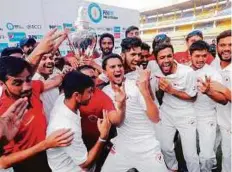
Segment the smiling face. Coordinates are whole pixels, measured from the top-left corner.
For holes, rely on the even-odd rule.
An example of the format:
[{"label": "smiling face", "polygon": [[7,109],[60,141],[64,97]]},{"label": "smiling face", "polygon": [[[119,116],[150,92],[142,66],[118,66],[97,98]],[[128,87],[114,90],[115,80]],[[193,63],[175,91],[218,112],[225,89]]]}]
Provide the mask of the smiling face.
[{"label": "smiling face", "polygon": [[208,51],[206,50],[197,50],[193,52],[191,56],[192,64],[192,66],[195,70],[200,69],[203,67],[204,67],[205,63],[206,63]]},{"label": "smiling face", "polygon": [[124,77],[124,70],[123,65],[120,59],[118,58],[110,58],[112,59],[108,59],[106,65],[105,73],[109,79],[113,84],[121,85],[123,81]]},{"label": "smiling face", "polygon": [[142,50],[141,55],[141,64],[145,70],[146,66],[147,68],[148,63],[148,59],[150,56],[150,54],[148,50]]},{"label": "smiling face", "polygon": [[231,47],[232,49],[231,41],[232,37],[230,36],[220,39],[217,45],[217,49],[218,55],[221,60],[222,61],[231,62]]},{"label": "smiling face", "polygon": [[55,66],[54,56],[51,54],[45,54],[42,58],[39,64],[38,69],[38,73],[39,73],[44,76],[48,76],[52,74],[53,72],[53,70]]},{"label": "smiling face", "polygon": [[141,47],[133,47],[135,48],[131,48],[128,52],[127,50],[124,54],[125,56],[125,64],[127,68],[127,70],[132,71],[136,70],[136,66],[137,66],[141,64],[141,58],[142,52]]},{"label": "smiling face", "polygon": [[25,97],[30,97],[32,93],[32,88],[31,81],[32,77],[28,70],[25,68],[22,73],[14,77],[12,76],[7,76],[8,79],[7,80],[5,83],[6,88],[8,93],[14,97],[18,98]]},{"label": "smiling face", "polygon": [[174,63],[174,61],[173,52],[171,48],[166,48],[158,52],[156,59],[157,57],[157,62],[163,74],[166,75],[172,74],[172,70]]}]

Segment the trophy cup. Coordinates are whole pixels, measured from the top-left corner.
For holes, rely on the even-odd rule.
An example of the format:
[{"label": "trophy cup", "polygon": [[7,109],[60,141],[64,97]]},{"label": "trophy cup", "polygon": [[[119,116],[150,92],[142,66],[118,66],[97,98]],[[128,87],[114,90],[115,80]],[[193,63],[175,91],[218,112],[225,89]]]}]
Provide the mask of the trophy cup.
[{"label": "trophy cup", "polygon": [[81,64],[83,60],[85,58],[90,58],[93,54],[93,52],[96,46],[97,40],[97,36],[95,30],[89,26],[89,23],[87,17],[87,11],[85,7],[81,6],[78,10],[78,15],[76,20],[74,24],[75,27],[75,31],[68,34],[68,38],[69,44],[71,50],[75,55],[78,59]]}]

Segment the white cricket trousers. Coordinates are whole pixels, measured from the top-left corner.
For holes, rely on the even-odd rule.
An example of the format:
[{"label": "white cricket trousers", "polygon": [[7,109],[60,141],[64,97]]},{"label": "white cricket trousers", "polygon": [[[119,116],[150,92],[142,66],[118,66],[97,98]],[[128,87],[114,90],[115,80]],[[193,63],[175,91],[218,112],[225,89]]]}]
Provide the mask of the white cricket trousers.
[{"label": "white cricket trousers", "polygon": [[232,131],[224,128],[225,127],[219,126],[220,128],[221,135],[222,139],[221,143],[222,153],[222,172],[231,172],[231,163],[232,159],[231,154],[231,141]]},{"label": "white cricket trousers", "polygon": [[[163,159],[163,156],[161,152],[154,152],[156,153],[149,152],[145,152],[142,156],[141,153],[137,153],[132,154],[130,151],[130,153],[125,150],[120,152],[116,150],[114,146],[113,146],[102,168],[101,172],[127,172],[128,170],[132,168],[136,168],[139,172],[168,172],[168,170]],[[129,145],[128,145],[126,146],[131,146]]]},{"label": "white cricket trousers", "polygon": [[182,146],[185,161],[189,172],[200,172],[199,158],[197,153],[196,144],[196,117],[194,117],[194,111],[192,110],[187,109],[181,110],[175,110],[169,107],[165,106],[164,106],[160,108],[161,126],[161,130],[159,134],[160,138],[160,143],[163,155],[164,155],[164,159],[169,170],[177,170],[178,168],[178,163],[175,155],[174,146],[174,141],[173,143],[175,132],[176,134],[176,130],[178,130],[180,135]]},{"label": "white cricket trousers", "polygon": [[216,129],[217,125],[216,118],[216,112],[215,110],[211,110],[203,112],[202,110],[195,110],[195,112],[198,116],[197,117],[197,131],[199,136],[199,140],[200,154],[199,152],[200,166],[201,172],[211,172],[212,168],[215,163],[216,154],[215,154],[214,150],[216,135]]}]

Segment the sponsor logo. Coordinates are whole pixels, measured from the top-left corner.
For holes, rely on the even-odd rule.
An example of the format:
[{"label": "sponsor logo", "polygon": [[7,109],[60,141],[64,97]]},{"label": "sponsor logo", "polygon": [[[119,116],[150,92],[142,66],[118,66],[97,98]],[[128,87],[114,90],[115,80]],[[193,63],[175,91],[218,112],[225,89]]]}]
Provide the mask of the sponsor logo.
[{"label": "sponsor logo", "polygon": [[92,22],[97,23],[99,23],[102,19],[102,10],[99,5],[95,3],[91,3],[88,7],[88,15]]},{"label": "sponsor logo", "polygon": [[43,26],[39,25],[30,24],[25,27],[28,29],[37,29],[38,30],[43,28],[41,27]]},{"label": "sponsor logo", "polygon": [[0,35],[0,39],[5,39],[7,37],[4,35]]},{"label": "sponsor logo", "polygon": [[161,153],[158,153],[155,158],[157,162],[162,163],[164,162],[163,157]]},{"label": "sponsor logo", "polygon": [[75,29],[72,24],[68,23],[63,23],[63,28],[65,29],[69,29],[71,31],[75,31]]},{"label": "sponsor logo", "polygon": [[114,32],[119,32],[119,34],[121,30],[120,26],[115,26],[114,28]]},{"label": "sponsor logo", "polygon": [[95,3],[91,3],[88,7],[88,15],[92,22],[97,23],[99,23],[103,18],[106,19],[111,19],[116,20],[119,18],[115,15],[114,11],[106,9],[103,9],[103,11],[99,5]]},{"label": "sponsor logo", "polygon": [[43,35],[28,35],[29,38],[33,38],[37,40],[44,38],[43,37]]},{"label": "sponsor logo", "polygon": [[114,37],[117,39],[120,38],[121,34],[120,36],[120,33],[114,33]]},{"label": "sponsor logo", "polygon": [[0,52],[2,52],[2,50],[8,47],[8,43],[0,43]]},{"label": "sponsor logo", "polygon": [[17,42],[26,37],[26,36],[25,32],[8,32],[8,37],[10,42]]},{"label": "sponsor logo", "polygon": [[20,29],[24,29],[21,25],[9,23],[8,24],[7,22],[6,27],[8,30]]},{"label": "sponsor logo", "polygon": [[112,31],[114,29],[110,28],[106,28],[106,31]]},{"label": "sponsor logo", "polygon": [[98,118],[96,115],[89,115],[88,118],[90,122],[95,123],[97,122]]},{"label": "sponsor logo", "polygon": [[63,29],[61,25],[49,25],[49,29],[52,29],[57,28],[58,30],[62,30]]},{"label": "sponsor logo", "polygon": [[110,10],[103,10],[103,18],[108,19],[112,19],[117,20],[118,18],[114,13],[114,11]]}]

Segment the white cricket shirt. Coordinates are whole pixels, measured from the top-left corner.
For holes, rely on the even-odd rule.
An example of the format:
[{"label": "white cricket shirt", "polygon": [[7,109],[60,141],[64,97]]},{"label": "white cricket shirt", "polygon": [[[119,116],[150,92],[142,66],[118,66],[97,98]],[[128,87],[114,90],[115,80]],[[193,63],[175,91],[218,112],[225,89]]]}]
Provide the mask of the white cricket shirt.
[{"label": "white cricket shirt", "polygon": [[[139,153],[145,154],[147,152],[152,151],[150,150],[160,151],[159,142],[156,140],[155,129],[154,127],[155,125],[148,117],[146,113],[146,106],[145,101],[139,90],[139,89],[136,85],[136,80],[132,80],[126,79],[125,82],[125,91],[127,96],[126,105],[125,118],[123,122],[117,129],[118,134],[114,141],[115,148],[123,152],[124,150],[128,153],[134,154]],[[115,104],[115,93],[110,85],[103,88],[103,90],[113,101]]]},{"label": "white cricket shirt", "polygon": [[[207,113],[213,115],[216,109],[216,105],[217,103],[215,101],[205,94],[202,94],[199,90],[198,93],[196,101],[194,103],[194,108],[200,113],[197,113],[197,116],[203,116],[207,114]],[[193,72],[197,73],[196,74],[196,78],[199,79],[203,79],[201,80],[205,81],[205,76],[210,77],[211,79],[211,81],[216,81],[220,83],[222,83],[222,78],[218,71],[213,68],[207,64],[205,64],[204,67]]]},{"label": "white cricket shirt", "polygon": [[81,118],[79,112],[75,113],[68,108],[64,103],[64,96],[63,94],[59,96],[59,97],[55,104],[55,105],[51,113],[50,120],[47,129],[47,136],[58,129],[66,128],[70,128],[73,133],[74,131],[74,139],[71,144],[70,146],[57,148],[48,149],[47,152],[48,161],[49,165],[53,172],[80,172],[83,170],[78,166],[83,163],[87,160],[87,158],[88,152],[83,142],[82,137],[81,122]]},{"label": "white cricket shirt", "polygon": [[[218,103],[217,106],[217,116],[218,124],[222,127],[228,130],[231,130],[231,102],[229,102],[225,105],[222,105]],[[219,57],[216,57],[214,61],[211,64],[212,68],[213,67],[221,74],[222,78],[223,85],[230,89],[231,90],[232,68],[231,64],[226,67],[227,68],[222,69],[220,65],[220,61]]]}]

